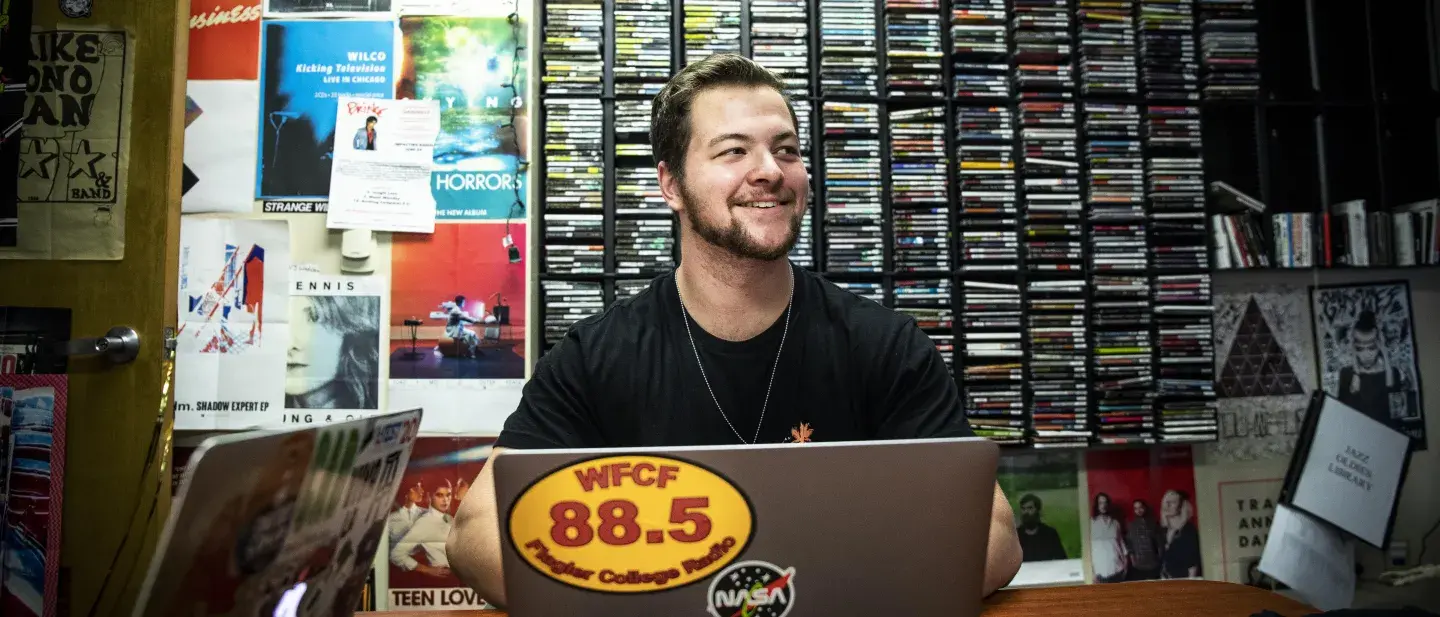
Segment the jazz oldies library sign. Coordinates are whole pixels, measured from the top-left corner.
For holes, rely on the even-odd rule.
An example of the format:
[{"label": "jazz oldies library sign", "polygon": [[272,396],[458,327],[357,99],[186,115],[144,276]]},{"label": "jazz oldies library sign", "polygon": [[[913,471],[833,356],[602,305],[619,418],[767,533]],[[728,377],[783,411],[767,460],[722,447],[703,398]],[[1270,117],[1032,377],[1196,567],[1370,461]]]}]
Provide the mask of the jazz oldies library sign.
[{"label": "jazz oldies library sign", "polygon": [[122,133],[128,48],[126,34],[120,31],[79,31],[59,30],[32,32],[30,63],[26,81],[27,95],[19,172],[19,196],[22,202],[114,204],[119,200],[118,178],[121,170]]}]

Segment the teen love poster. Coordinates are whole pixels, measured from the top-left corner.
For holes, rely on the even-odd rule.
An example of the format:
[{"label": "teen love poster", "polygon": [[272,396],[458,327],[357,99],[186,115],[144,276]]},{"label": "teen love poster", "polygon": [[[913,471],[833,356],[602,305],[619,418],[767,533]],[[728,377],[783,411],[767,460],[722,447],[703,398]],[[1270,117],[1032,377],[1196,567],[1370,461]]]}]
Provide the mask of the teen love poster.
[{"label": "teen love poster", "polygon": [[416,440],[387,522],[389,582],[388,604],[391,609],[479,609],[485,601],[460,582],[450,569],[445,543],[456,513],[490,455],[494,438],[464,437],[421,437]]}]

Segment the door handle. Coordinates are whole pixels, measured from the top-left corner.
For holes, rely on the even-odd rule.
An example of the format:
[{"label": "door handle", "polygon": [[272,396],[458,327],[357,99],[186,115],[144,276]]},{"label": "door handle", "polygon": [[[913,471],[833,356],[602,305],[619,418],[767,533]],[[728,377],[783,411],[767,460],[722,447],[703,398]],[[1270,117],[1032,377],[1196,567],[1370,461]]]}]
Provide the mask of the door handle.
[{"label": "door handle", "polygon": [[140,338],[135,330],[127,326],[112,327],[103,337],[77,339],[65,343],[63,351],[65,356],[83,356],[104,354],[111,363],[122,364],[132,362],[138,355],[140,344]]}]

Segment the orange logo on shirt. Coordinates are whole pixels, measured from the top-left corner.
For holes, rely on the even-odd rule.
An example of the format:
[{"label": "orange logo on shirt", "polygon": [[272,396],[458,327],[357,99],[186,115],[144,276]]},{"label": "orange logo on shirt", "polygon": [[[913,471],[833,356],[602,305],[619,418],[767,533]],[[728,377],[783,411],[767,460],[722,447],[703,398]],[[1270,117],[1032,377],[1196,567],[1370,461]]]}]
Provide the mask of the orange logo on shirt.
[{"label": "orange logo on shirt", "polygon": [[811,437],[813,430],[808,423],[801,423],[799,426],[791,429],[791,438],[787,441],[791,443],[803,443],[812,442]]}]

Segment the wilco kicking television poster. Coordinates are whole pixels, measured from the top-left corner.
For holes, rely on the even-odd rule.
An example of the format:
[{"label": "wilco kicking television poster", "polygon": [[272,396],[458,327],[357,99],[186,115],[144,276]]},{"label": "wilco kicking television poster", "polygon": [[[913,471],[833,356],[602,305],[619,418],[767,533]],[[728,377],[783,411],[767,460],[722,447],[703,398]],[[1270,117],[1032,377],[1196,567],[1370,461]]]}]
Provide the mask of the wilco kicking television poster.
[{"label": "wilco kicking television poster", "polygon": [[296,198],[325,199],[329,193],[338,97],[391,98],[393,89],[393,57],[394,26],[392,21],[337,20],[267,20],[262,27],[261,103],[256,192],[257,199],[279,199]]},{"label": "wilco kicking television poster", "polygon": [[[524,54],[516,54],[515,31],[507,19],[512,6],[507,2],[480,3],[475,9],[490,15],[461,17],[407,16],[399,20],[405,53],[394,97],[440,101],[441,128],[434,150],[434,165],[431,180],[438,220],[488,220],[522,217],[525,189],[518,180],[519,161],[526,156],[525,137],[529,117],[523,98],[527,88]],[[522,16],[519,29],[520,42],[526,39],[529,21]],[[514,90],[505,86],[515,79]]]}]

